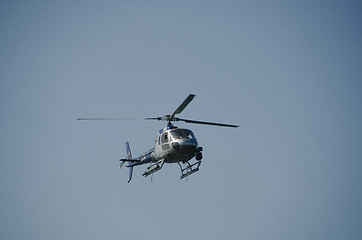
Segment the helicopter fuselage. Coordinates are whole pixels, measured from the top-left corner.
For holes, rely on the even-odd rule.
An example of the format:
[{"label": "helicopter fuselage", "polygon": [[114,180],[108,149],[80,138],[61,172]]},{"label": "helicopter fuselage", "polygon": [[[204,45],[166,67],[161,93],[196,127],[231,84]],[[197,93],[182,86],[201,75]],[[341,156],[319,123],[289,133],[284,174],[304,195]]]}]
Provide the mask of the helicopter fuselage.
[{"label": "helicopter fuselage", "polygon": [[155,141],[155,147],[153,152],[151,156],[155,162],[162,159],[167,163],[185,162],[189,160],[195,156],[198,152],[198,143],[196,138],[192,131],[188,129],[179,128],[175,126],[169,126],[158,131],[158,136]]}]

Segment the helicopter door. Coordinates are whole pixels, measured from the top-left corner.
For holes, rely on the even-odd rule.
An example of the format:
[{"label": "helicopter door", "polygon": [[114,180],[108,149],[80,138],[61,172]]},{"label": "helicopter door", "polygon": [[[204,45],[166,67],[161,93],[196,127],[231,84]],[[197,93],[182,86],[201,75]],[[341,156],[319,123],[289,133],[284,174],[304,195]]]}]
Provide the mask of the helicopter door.
[{"label": "helicopter door", "polygon": [[170,149],[169,140],[169,136],[167,132],[165,134],[164,132],[161,136],[162,150],[164,151]]}]

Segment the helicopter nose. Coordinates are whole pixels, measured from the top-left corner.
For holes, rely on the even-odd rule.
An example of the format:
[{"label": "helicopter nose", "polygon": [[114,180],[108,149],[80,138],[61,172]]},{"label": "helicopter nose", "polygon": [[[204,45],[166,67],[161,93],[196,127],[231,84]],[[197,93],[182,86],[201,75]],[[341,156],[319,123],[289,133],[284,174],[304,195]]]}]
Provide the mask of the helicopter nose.
[{"label": "helicopter nose", "polygon": [[193,142],[184,142],[180,144],[179,148],[182,152],[187,153],[192,153],[196,150],[197,144],[196,144]]}]

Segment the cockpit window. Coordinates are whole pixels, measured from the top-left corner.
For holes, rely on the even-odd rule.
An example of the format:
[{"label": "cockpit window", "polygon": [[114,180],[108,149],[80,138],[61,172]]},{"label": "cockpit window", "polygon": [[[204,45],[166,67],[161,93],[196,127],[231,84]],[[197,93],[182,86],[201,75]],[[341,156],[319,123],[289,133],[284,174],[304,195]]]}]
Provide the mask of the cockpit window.
[{"label": "cockpit window", "polygon": [[193,139],[195,138],[192,132],[192,131],[185,129],[174,129],[176,130],[172,130],[170,133],[174,139],[183,139],[181,138]]},{"label": "cockpit window", "polygon": [[162,143],[167,143],[168,141],[168,135],[169,134],[165,133],[163,135],[162,133],[161,140]]}]

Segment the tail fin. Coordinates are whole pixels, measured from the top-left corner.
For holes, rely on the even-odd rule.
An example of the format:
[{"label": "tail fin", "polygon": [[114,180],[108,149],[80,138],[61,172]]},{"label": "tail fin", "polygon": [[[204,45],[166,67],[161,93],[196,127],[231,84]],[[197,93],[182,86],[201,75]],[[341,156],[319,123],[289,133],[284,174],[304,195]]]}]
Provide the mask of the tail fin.
[{"label": "tail fin", "polygon": [[[122,163],[121,163],[120,167],[121,169],[125,161],[127,159],[132,160],[132,156],[128,140],[125,144],[126,145],[127,157],[128,158],[124,159],[121,159]],[[129,172],[129,177],[128,184],[131,181],[132,177],[133,170],[133,166],[131,166],[131,165],[133,161],[126,161],[128,162]]]},{"label": "tail fin", "polygon": [[[127,140],[126,144],[127,158],[128,159],[132,159],[132,156],[129,143]],[[128,183],[130,182],[132,178],[133,168],[134,167],[129,167],[129,172],[129,178]],[[130,166],[132,164],[131,160],[129,163],[128,161],[128,165]]]}]

